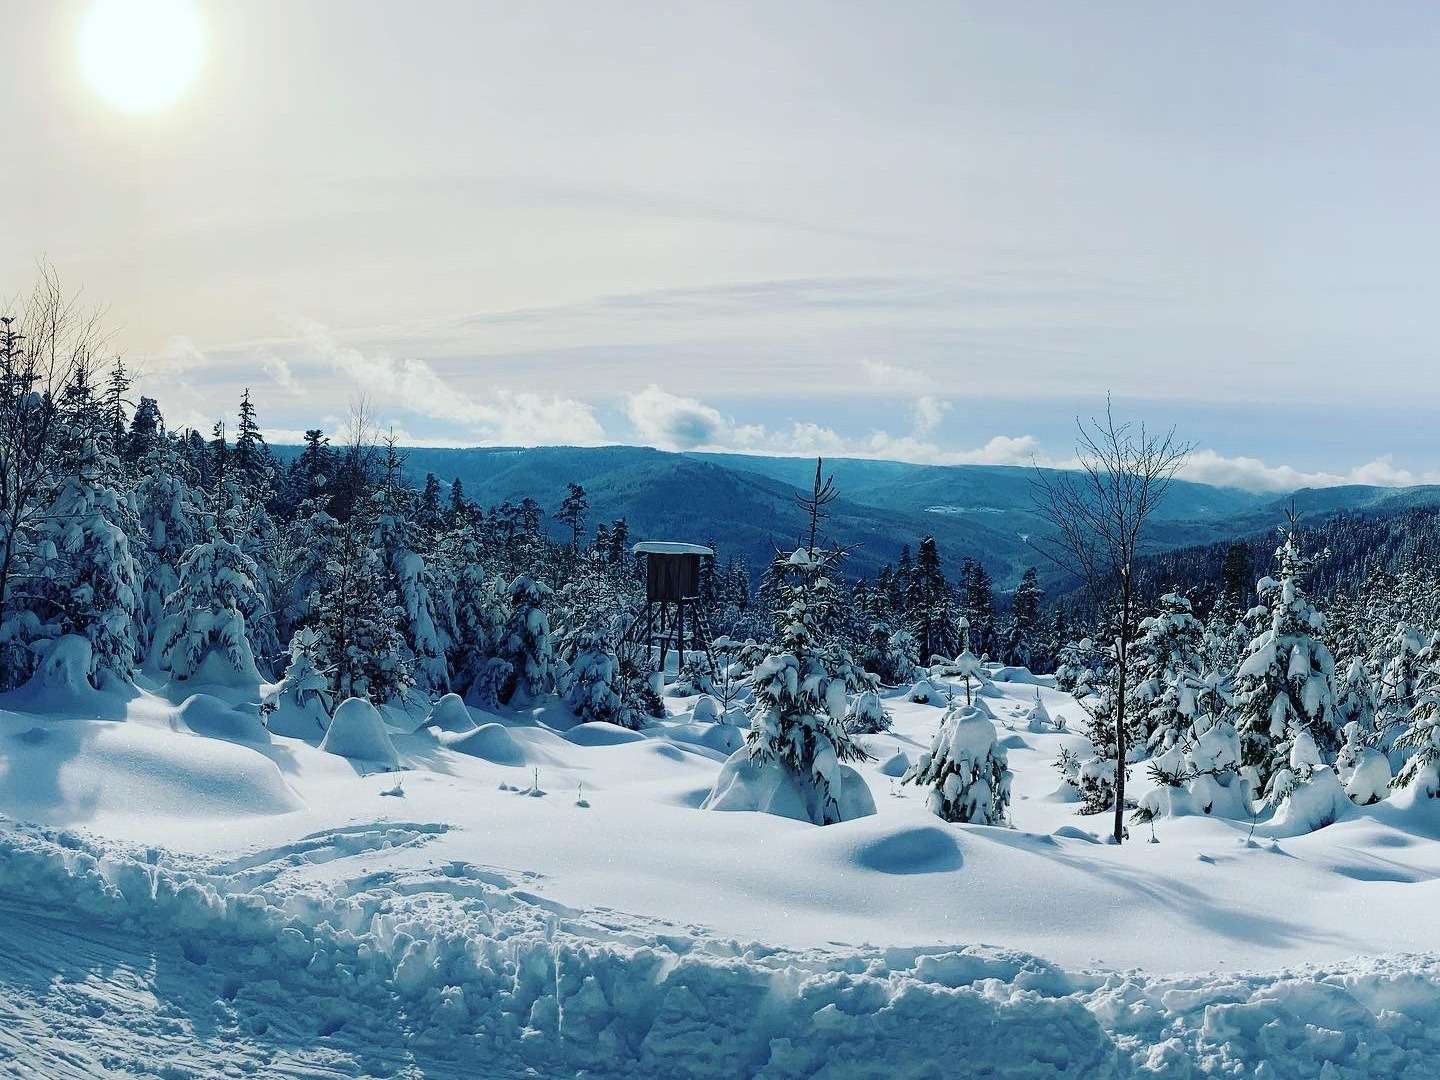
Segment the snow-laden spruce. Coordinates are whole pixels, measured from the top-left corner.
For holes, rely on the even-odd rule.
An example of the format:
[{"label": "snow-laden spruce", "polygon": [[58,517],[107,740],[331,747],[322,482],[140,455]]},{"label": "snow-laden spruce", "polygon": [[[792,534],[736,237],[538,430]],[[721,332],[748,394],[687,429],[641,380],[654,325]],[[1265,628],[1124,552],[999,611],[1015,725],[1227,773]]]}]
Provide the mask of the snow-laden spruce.
[{"label": "snow-laden spruce", "polygon": [[1160,598],[1157,614],[1141,622],[1142,636],[1135,645],[1136,679],[1132,693],[1133,714],[1144,721],[1145,743],[1153,753],[1158,753],[1186,740],[1195,715],[1195,681],[1205,668],[1201,652],[1204,632],[1202,624],[1194,617],[1189,598],[1171,591]]},{"label": "snow-laden spruce", "polygon": [[45,641],[67,635],[80,635],[90,643],[87,677],[98,688],[106,679],[128,680],[138,656],[139,568],[132,555],[127,528],[135,527],[127,501],[105,478],[107,464],[93,439],[85,440],[75,471],[64,478],[37,527],[26,574],[28,603],[11,617],[0,636],[40,644],[31,646],[32,657],[46,652]]},{"label": "snow-laden spruce", "polygon": [[619,661],[604,633],[592,626],[578,632],[574,641],[574,652],[567,678],[565,697],[568,706],[581,722],[607,722],[630,728],[642,727],[645,717],[627,706],[622,696],[623,687]]},{"label": "snow-laden spruce", "polygon": [[519,706],[532,704],[550,691],[553,683],[554,655],[550,635],[548,603],[553,591],[523,574],[513,580],[508,590],[510,613],[497,645],[497,657],[511,665],[499,693],[499,701]]},{"label": "snow-laden spruce", "polygon": [[218,538],[192,547],[180,565],[180,584],[167,600],[168,613],[156,640],[160,665],[177,679],[221,683],[254,684],[260,680],[252,645],[247,634],[247,623],[269,615],[257,582],[258,571],[253,561],[231,542]]},{"label": "snow-laden spruce", "polygon": [[749,683],[753,696],[746,746],[728,758],[704,806],[714,810],[760,810],[824,825],[874,813],[874,803],[864,779],[845,762],[865,759],[865,752],[844,727],[848,701],[844,680],[826,667],[827,651],[816,643],[815,613],[809,604],[808,579],[787,588],[782,633],[772,652],[753,672]]},{"label": "snow-laden spruce", "polygon": [[997,741],[993,715],[980,699],[971,704],[956,704],[947,709],[929,751],[904,774],[902,782],[930,787],[927,803],[932,812],[947,821],[991,825],[1004,824],[1010,796],[1011,775],[1005,750]]},{"label": "snow-laden spruce", "polygon": [[[1241,739],[1242,763],[1256,793],[1274,805],[1285,797],[1293,771],[1284,776],[1295,739],[1303,733],[1322,753],[1333,754],[1340,746],[1340,731],[1336,723],[1333,657],[1323,640],[1324,620],[1305,594],[1304,581],[1312,562],[1301,550],[1298,532],[1291,526],[1274,554],[1279,563],[1280,579],[1262,578],[1256,588],[1263,607],[1269,610],[1268,626],[1251,642],[1248,653],[1236,673],[1236,727]],[[1281,785],[1273,783],[1281,775]]]}]

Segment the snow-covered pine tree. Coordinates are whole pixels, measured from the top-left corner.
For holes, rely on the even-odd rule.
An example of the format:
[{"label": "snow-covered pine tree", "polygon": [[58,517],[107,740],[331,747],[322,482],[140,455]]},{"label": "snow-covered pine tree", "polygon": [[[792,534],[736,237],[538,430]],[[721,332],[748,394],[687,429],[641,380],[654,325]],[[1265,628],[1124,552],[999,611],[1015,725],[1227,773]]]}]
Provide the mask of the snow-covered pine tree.
[{"label": "snow-covered pine tree", "polygon": [[548,604],[553,591],[523,574],[515,578],[507,591],[510,614],[497,645],[497,657],[509,663],[511,669],[500,690],[500,702],[522,706],[534,703],[552,688],[554,656],[550,636]]},{"label": "snow-covered pine tree", "polygon": [[1038,575],[1034,566],[1026,570],[1014,592],[1002,650],[1007,662],[1033,669],[1036,658],[1042,654],[1040,605],[1044,594],[1038,582]]},{"label": "snow-covered pine tree", "polygon": [[289,658],[281,680],[269,688],[269,697],[262,708],[268,717],[267,725],[273,733],[302,738],[318,738],[324,734],[332,707],[329,674],[323,670],[323,643],[320,633],[312,628],[302,628],[293,633],[289,647]]},{"label": "snow-covered pine tree", "polygon": [[960,578],[961,610],[970,623],[969,650],[979,656],[991,655],[995,648],[995,617],[992,581],[988,572],[980,562],[968,558],[963,561]]},{"label": "snow-covered pine tree", "polygon": [[1009,800],[1011,776],[1005,749],[998,744],[992,715],[981,699],[969,705],[957,703],[948,708],[930,748],[902,777],[902,782],[930,786],[928,805],[932,812],[946,821],[991,825],[1003,825]]},{"label": "snow-covered pine tree", "polygon": [[203,496],[182,479],[182,467],[178,461],[166,463],[163,457],[156,455],[144,459],[141,478],[135,491],[140,531],[135,544],[143,550],[144,573],[140,617],[142,651],[153,641],[164,618],[167,598],[180,586],[179,568],[187,552],[207,537],[209,520],[203,506]]},{"label": "snow-covered pine tree", "polygon": [[844,728],[848,702],[845,680],[827,667],[827,651],[818,641],[817,615],[811,604],[813,587],[824,574],[825,562],[820,553],[802,549],[789,562],[796,579],[783,582],[782,607],[775,615],[781,631],[768,656],[753,671],[749,681],[753,699],[746,742],[750,760],[761,766],[779,764],[794,780],[814,824],[831,824],[843,817],[839,790],[842,782],[841,764],[867,758],[863,749]]},{"label": "snow-covered pine tree", "polygon": [[627,707],[622,694],[623,687],[619,661],[605,634],[597,627],[585,627],[575,635],[566,696],[567,707],[583,722],[607,722],[634,729],[642,727],[646,718],[635,709]]},{"label": "snow-covered pine tree", "polygon": [[452,689],[470,703],[482,707],[494,707],[500,687],[496,682],[496,674],[503,675],[493,663],[508,619],[508,611],[498,583],[487,575],[480,564],[477,546],[471,543],[456,581],[451,600],[454,624],[453,638],[449,652]]},{"label": "snow-covered pine tree", "polygon": [[1251,641],[1248,654],[1236,673],[1236,727],[1241,740],[1242,764],[1251,780],[1254,793],[1276,803],[1286,794],[1272,783],[1278,775],[1294,773],[1289,764],[1293,743],[1302,733],[1322,754],[1334,754],[1341,742],[1335,712],[1334,661],[1322,638],[1325,621],[1306,596],[1304,583],[1312,562],[1303,552],[1294,522],[1285,529],[1275,556],[1279,565],[1279,579],[1262,578],[1256,589],[1263,605],[1269,612],[1269,626]]},{"label": "snow-covered pine tree", "polygon": [[1144,719],[1144,743],[1152,754],[1160,753],[1186,740],[1195,714],[1195,684],[1203,669],[1203,627],[1194,616],[1189,598],[1172,591],[1160,597],[1157,613],[1141,623],[1142,637],[1135,643],[1136,681],[1132,695],[1133,715]]},{"label": "snow-covered pine tree", "polygon": [[843,720],[845,730],[851,734],[872,734],[885,732],[891,729],[893,721],[878,695],[872,690],[867,690],[855,695]]},{"label": "snow-covered pine tree", "polygon": [[1393,631],[1380,647],[1377,667],[1380,671],[1377,716],[1378,726],[1382,729],[1406,725],[1416,704],[1418,683],[1422,672],[1420,654],[1425,647],[1425,641],[1416,629],[1403,621],[1397,623]]},{"label": "snow-covered pine tree", "polygon": [[260,679],[246,625],[269,613],[257,584],[258,571],[253,561],[234,543],[219,537],[193,546],[184,556],[179,569],[179,585],[166,601],[167,616],[156,639],[159,663],[180,681],[198,676],[207,683],[258,683]]},{"label": "snow-covered pine tree", "polygon": [[872,628],[862,659],[863,668],[878,677],[883,684],[894,686],[912,681],[919,662],[919,649],[914,637],[908,630],[903,629],[892,632],[886,623],[876,623]]},{"label": "snow-covered pine tree", "polygon": [[1378,705],[1372,682],[1361,658],[1357,656],[1351,660],[1337,693],[1335,709],[1336,721],[1344,732],[1353,723],[1363,732],[1371,733],[1375,732]]},{"label": "snow-covered pine tree", "polygon": [[38,522],[26,578],[35,620],[29,624],[45,638],[72,634],[85,637],[91,646],[89,678],[98,688],[106,678],[125,680],[132,674],[138,653],[138,621],[140,598],[137,563],[132,555],[127,531],[137,530],[129,505],[104,477],[115,472],[113,459],[104,458],[97,440],[89,436],[80,448],[74,471],[62,481],[44,516]]},{"label": "snow-covered pine tree", "polygon": [[951,592],[949,584],[944,577],[935,537],[927,536],[920,541],[914,571],[910,574],[906,592],[906,607],[909,619],[909,627],[916,640],[922,657],[938,654],[953,655],[958,649]]},{"label": "snow-covered pine tree", "polygon": [[375,494],[375,525],[372,540],[389,572],[389,584],[399,601],[403,615],[400,628],[412,657],[411,674],[420,690],[430,694],[447,692],[449,688],[446,654],[447,642],[437,626],[433,578],[419,549],[424,541],[416,519],[414,494],[403,486],[401,472],[402,460],[393,435],[386,438],[383,480]]}]

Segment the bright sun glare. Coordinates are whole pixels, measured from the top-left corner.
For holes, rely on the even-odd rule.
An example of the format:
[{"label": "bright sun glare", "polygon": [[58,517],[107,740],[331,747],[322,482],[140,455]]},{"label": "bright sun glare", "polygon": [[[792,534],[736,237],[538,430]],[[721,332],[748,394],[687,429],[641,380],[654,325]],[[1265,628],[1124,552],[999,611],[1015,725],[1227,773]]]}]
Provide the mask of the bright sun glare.
[{"label": "bright sun glare", "polygon": [[84,76],[93,89],[110,105],[128,112],[150,111],[173,103],[192,81],[201,63],[203,42],[199,17],[189,0],[96,0],[84,19],[79,36],[79,55]]}]

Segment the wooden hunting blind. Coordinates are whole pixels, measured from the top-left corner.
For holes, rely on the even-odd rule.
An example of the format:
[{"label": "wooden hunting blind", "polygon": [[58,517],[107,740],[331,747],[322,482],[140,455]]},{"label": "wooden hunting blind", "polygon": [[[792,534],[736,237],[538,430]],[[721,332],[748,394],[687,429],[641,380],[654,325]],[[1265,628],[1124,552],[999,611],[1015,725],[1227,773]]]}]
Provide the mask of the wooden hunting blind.
[{"label": "wooden hunting blind", "polygon": [[709,663],[709,637],[699,600],[703,565],[714,558],[714,551],[706,546],[666,541],[646,541],[633,545],[632,554],[645,560],[646,597],[644,609],[637,617],[623,638],[622,660],[627,659],[637,669],[648,669],[658,661],[658,670],[663,672],[668,651],[673,647],[679,651],[682,665],[686,650],[703,651]]}]

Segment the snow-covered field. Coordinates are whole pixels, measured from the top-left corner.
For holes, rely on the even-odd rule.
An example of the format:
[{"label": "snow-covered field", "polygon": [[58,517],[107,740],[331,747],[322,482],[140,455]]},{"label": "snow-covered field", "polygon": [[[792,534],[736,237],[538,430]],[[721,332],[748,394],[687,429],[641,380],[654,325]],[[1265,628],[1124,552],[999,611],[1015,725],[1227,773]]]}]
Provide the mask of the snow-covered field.
[{"label": "snow-covered field", "polygon": [[[698,810],[740,728],[688,722],[693,699],[669,699],[673,719],[640,733],[575,721],[561,708],[498,716],[471,709],[476,731],[391,732],[403,771],[373,773],[300,739],[266,735],[243,693],[216,687],[118,698],[91,693],[36,713],[22,694],[0,701],[0,1069],[14,1076],[400,1075],[1012,1076],[1432,1076],[1440,1039],[1440,957],[1428,913],[1440,899],[1440,811],[1403,793],[1304,837],[1272,840],[1261,827],[1200,818],[1163,819],[1122,847],[1099,842],[1108,821],[1075,816],[1052,762],[1078,735],[1027,730],[1035,685],[997,682],[990,700],[1014,771],[1013,829],[945,824],[891,774],[928,745],[943,709],[888,695],[895,731],[863,738],[874,760],[859,766],[878,804],[875,816],[821,828],[775,816]],[[1080,719],[1070,697],[1047,687],[1038,690],[1052,716]]]}]

